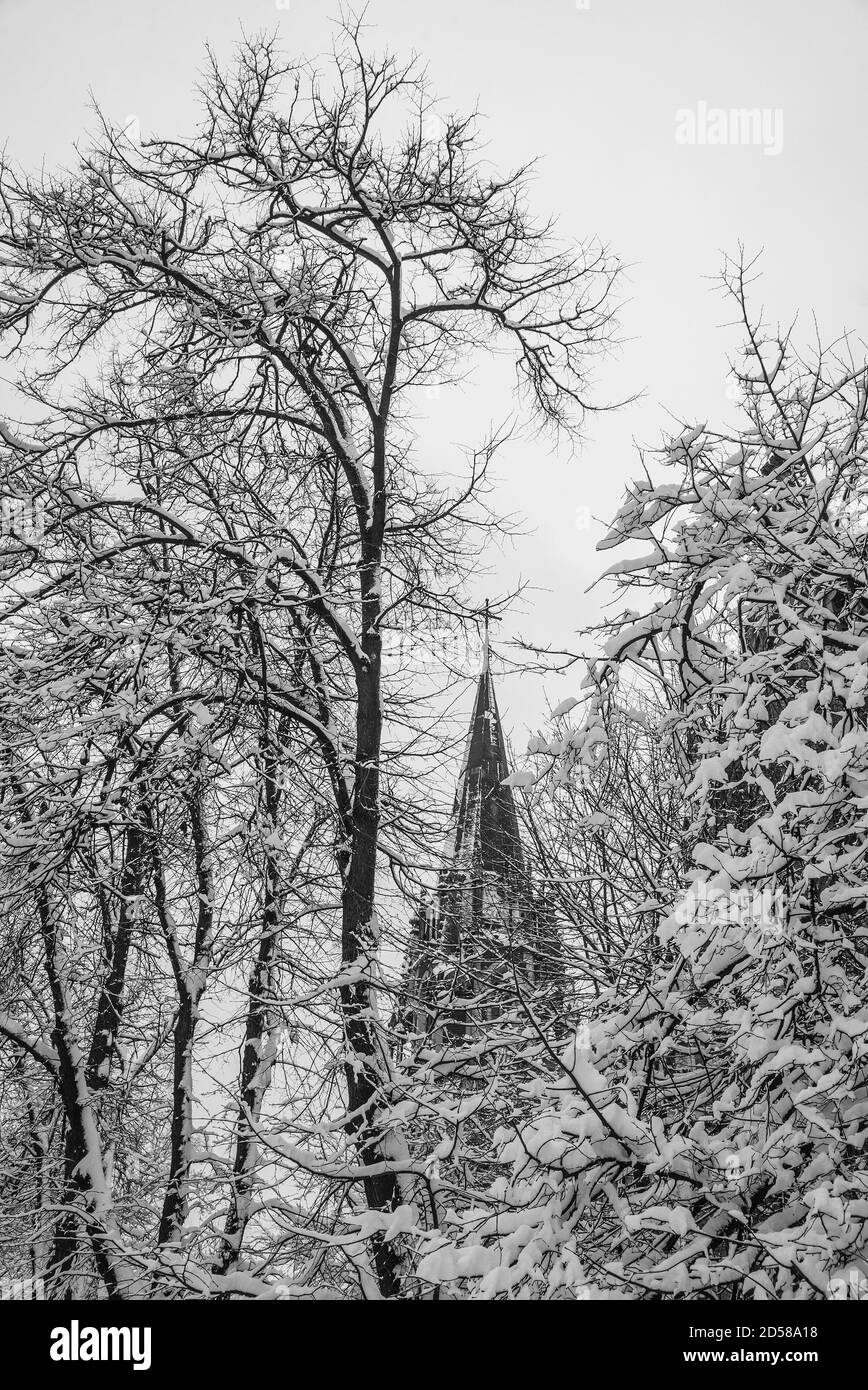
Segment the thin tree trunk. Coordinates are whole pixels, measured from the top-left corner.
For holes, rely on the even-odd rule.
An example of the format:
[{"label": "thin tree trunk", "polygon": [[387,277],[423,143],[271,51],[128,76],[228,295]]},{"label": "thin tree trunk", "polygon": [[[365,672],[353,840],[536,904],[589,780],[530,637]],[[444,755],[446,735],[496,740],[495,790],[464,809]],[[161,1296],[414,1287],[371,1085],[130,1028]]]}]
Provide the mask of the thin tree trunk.
[{"label": "thin tree trunk", "polygon": [[37,1280],[43,1278],[50,1260],[51,1244],[43,1229],[43,1219],[45,1215],[46,1173],[49,1144],[47,1133],[39,1118],[38,1102],[34,1100],[26,1070],[27,1055],[23,1048],[12,1045],[12,1051],[16,1059],[16,1071],[22,1091],[27,1119],[28,1140],[25,1151],[34,1164],[34,1232],[30,1250],[31,1279],[35,1290]]},{"label": "thin tree trunk", "polygon": [[[373,1013],[372,968],[376,959],[375,902],[376,868],[380,814],[379,800],[382,717],[380,684],[379,585],[378,553],[367,553],[362,569],[362,645],[366,660],[357,673],[357,705],[355,771],[352,810],[352,852],[342,898],[342,964],[361,966],[357,979],[341,987],[340,996],[348,1054],[345,1070],[348,1101],[348,1128],[354,1136],[361,1164],[381,1171],[366,1174],[363,1181],[369,1208],[388,1212],[397,1204],[396,1174],[383,1168],[385,1162],[378,1113],[386,1102],[391,1070]],[[384,1297],[395,1297],[400,1290],[398,1253],[378,1235],[373,1238],[373,1254],[379,1285]]]},{"label": "thin tree trunk", "polygon": [[169,1174],[158,1233],[160,1246],[175,1244],[188,1215],[193,1121],[193,1052],[201,998],[204,992],[211,956],[214,926],[214,893],[213,870],[200,788],[195,788],[188,801],[195,862],[198,905],[192,963],[188,968],[184,963],[167,900],[164,874],[158,854],[155,867],[156,902],[178,991],[179,1007],[174,1028],[174,1059]]},{"label": "thin tree trunk", "polygon": [[[85,1205],[80,1218],[85,1226],[96,1266],[110,1300],[132,1297],[139,1277],[121,1253],[111,1197],[104,1169],[101,1144],[87,1084],[85,1060],[73,1034],[63,978],[64,955],[45,889],[41,888],[37,896],[37,905],[43,940],[45,967],[53,1003],[54,1021],[51,1037],[57,1056],[57,1077],[67,1123],[67,1179],[71,1186],[85,1194]],[[53,1260],[51,1274],[52,1284],[64,1275],[67,1268]]]},{"label": "thin tree trunk", "polygon": [[239,1106],[230,1207],[224,1227],[225,1240],[219,1267],[224,1274],[236,1266],[250,1211],[258,1152],[256,1135],[273,1063],[272,1037],[276,1022],[274,1012],[275,987],[274,968],[280,942],[280,923],[277,896],[277,867],[268,855],[262,928],[256,961],[249,980],[249,1001],[239,1081]]},{"label": "thin tree trunk", "polygon": [[[137,902],[143,888],[145,871],[144,838],[141,826],[132,823],[127,830],[117,929],[112,933],[110,916],[106,912],[105,951],[105,975],[97,1006],[93,1035],[86,1066],[86,1084],[91,1099],[108,1085],[111,1063],[115,1051],[122,1016],[126,970],[137,911]],[[73,1291],[69,1276],[73,1270],[78,1249],[79,1216],[73,1210],[77,1189],[76,1168],[81,1158],[75,1128],[67,1123],[65,1136],[63,1201],[65,1209],[57,1217],[50,1267],[50,1277],[53,1298],[72,1299]]]}]

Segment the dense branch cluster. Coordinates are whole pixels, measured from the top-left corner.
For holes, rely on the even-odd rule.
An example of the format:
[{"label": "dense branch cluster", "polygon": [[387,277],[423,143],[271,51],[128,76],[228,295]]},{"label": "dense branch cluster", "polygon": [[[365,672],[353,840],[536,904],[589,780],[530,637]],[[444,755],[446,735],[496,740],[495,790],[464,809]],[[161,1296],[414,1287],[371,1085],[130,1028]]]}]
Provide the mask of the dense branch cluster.
[{"label": "dense branch cluster", "polygon": [[726,274],[745,317],[746,355],[738,372],[748,424],[734,436],[695,426],[668,441],[660,459],[660,482],[649,475],[633,484],[603,547],[629,546],[629,556],[610,568],[632,603],[606,626],[602,656],[589,669],[584,718],[547,753],[559,776],[585,781],[607,743],[614,700],[628,710],[652,688],[669,710],[659,726],[679,764],[685,816],[675,841],[679,888],[662,882],[655,897],[657,960],[647,979],[610,987],[562,1057],[562,1073],[531,1122],[505,1139],[501,1157],[513,1164],[499,1210],[467,1212],[435,1240],[419,1271],[473,1297],[733,1297],[769,1299],[848,1297],[864,1285],[868,1183],[864,1154],[868,1086],[865,924],[868,739],[865,714],[868,635],[864,490],[868,385],[865,368],[834,352],[803,362],[787,338],[767,340],[746,315],[744,266]]},{"label": "dense branch cluster", "polygon": [[565,253],[526,210],[527,169],[502,177],[485,165],[473,120],[436,115],[419,65],[366,55],[353,24],[341,30],[332,65],[283,64],[271,40],[245,42],[231,74],[210,63],[199,130],[189,139],[135,143],[107,127],[72,172],[34,179],[0,168],[0,335],[16,375],[18,419],[0,426],[3,487],[0,830],[5,976],[0,1021],[4,1060],[3,1258],[45,1276],[53,1295],[224,1292],[264,1296],[276,1282],[306,1296],[398,1294],[403,1254],[375,1228],[392,1225],[412,1161],[400,1125],[401,1088],[386,1020],[396,902],[424,881],[439,813],[414,791],[449,756],[449,741],[423,701],[450,686],[448,669],[421,688],[411,671],[383,666],[387,634],[473,624],[469,582],[486,534],[509,529],[489,506],[488,465],[507,432],[496,430],[454,466],[431,468],[416,416],[421,389],[454,379],[484,345],[513,361],[529,419],[558,431],[582,416],[589,365],[608,337],[613,261],[596,246]]}]

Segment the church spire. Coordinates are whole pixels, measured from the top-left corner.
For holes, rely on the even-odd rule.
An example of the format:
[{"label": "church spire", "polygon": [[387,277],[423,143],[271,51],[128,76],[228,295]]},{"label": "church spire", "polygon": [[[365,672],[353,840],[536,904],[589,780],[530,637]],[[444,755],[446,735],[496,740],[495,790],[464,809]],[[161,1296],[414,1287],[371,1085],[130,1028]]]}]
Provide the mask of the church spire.
[{"label": "church spire", "polygon": [[452,867],[490,872],[511,878],[524,869],[516,808],[511,787],[504,784],[511,771],[490,666],[489,613],[486,601],[482,662],[468,734],[464,762],[459,777],[453,810]]},{"label": "church spire", "polygon": [[[408,957],[405,997],[410,1002],[411,1031],[426,1034],[444,1029],[453,1038],[491,1018],[517,1008],[515,973],[534,991],[547,979],[562,976],[560,938],[533,891],[521,844],[518,812],[509,778],[510,768],[491,669],[488,603],[484,611],[482,662],[453,808],[452,825],[434,896],[416,911]],[[563,997],[562,981],[551,996]]]}]

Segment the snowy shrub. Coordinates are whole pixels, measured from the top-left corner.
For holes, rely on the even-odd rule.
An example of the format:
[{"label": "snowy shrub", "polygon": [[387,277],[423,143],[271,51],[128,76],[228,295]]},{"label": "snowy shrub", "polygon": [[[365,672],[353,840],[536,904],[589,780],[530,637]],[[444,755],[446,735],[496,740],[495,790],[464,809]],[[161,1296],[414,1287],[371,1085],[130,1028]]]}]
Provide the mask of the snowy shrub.
[{"label": "snowy shrub", "polygon": [[[866,999],[868,863],[868,606],[866,602],[865,454],[866,372],[840,361],[798,359],[786,337],[767,342],[751,324],[741,380],[748,425],[734,434],[692,427],[665,443],[661,479],[634,482],[602,547],[630,548],[608,572],[630,595],[631,608],[607,625],[602,656],[588,673],[585,722],[551,758],[561,770],[579,768],[598,738],[606,709],[629,681],[656,682],[669,702],[668,730],[680,750],[684,803],[681,890],[663,904],[658,932],[663,962],[629,995],[613,987],[561,1059],[562,1074],[530,1124],[502,1138],[510,1180],[430,1239],[418,1273],[473,1298],[673,1297],[795,1299],[860,1296],[868,1263],[868,1168],[864,1153],[868,1107],[868,1003]],[[743,282],[736,272],[729,284],[743,304]]]}]

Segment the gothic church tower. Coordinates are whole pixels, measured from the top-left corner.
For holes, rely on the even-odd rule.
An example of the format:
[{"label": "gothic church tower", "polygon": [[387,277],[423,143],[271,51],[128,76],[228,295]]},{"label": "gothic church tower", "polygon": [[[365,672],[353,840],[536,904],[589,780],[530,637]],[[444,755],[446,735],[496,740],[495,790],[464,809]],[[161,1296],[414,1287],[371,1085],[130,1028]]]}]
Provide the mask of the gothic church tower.
[{"label": "gothic church tower", "polygon": [[400,1024],[402,1032],[424,1046],[467,1040],[497,1020],[526,1020],[530,1008],[536,1017],[550,1019],[562,1012],[564,1003],[564,966],[560,935],[551,910],[535,887],[520,838],[519,821],[512,787],[505,784],[510,769],[491,671],[486,631],[485,651],[453,806],[452,825],[435,894],[421,904],[413,920],[406,962]]}]

